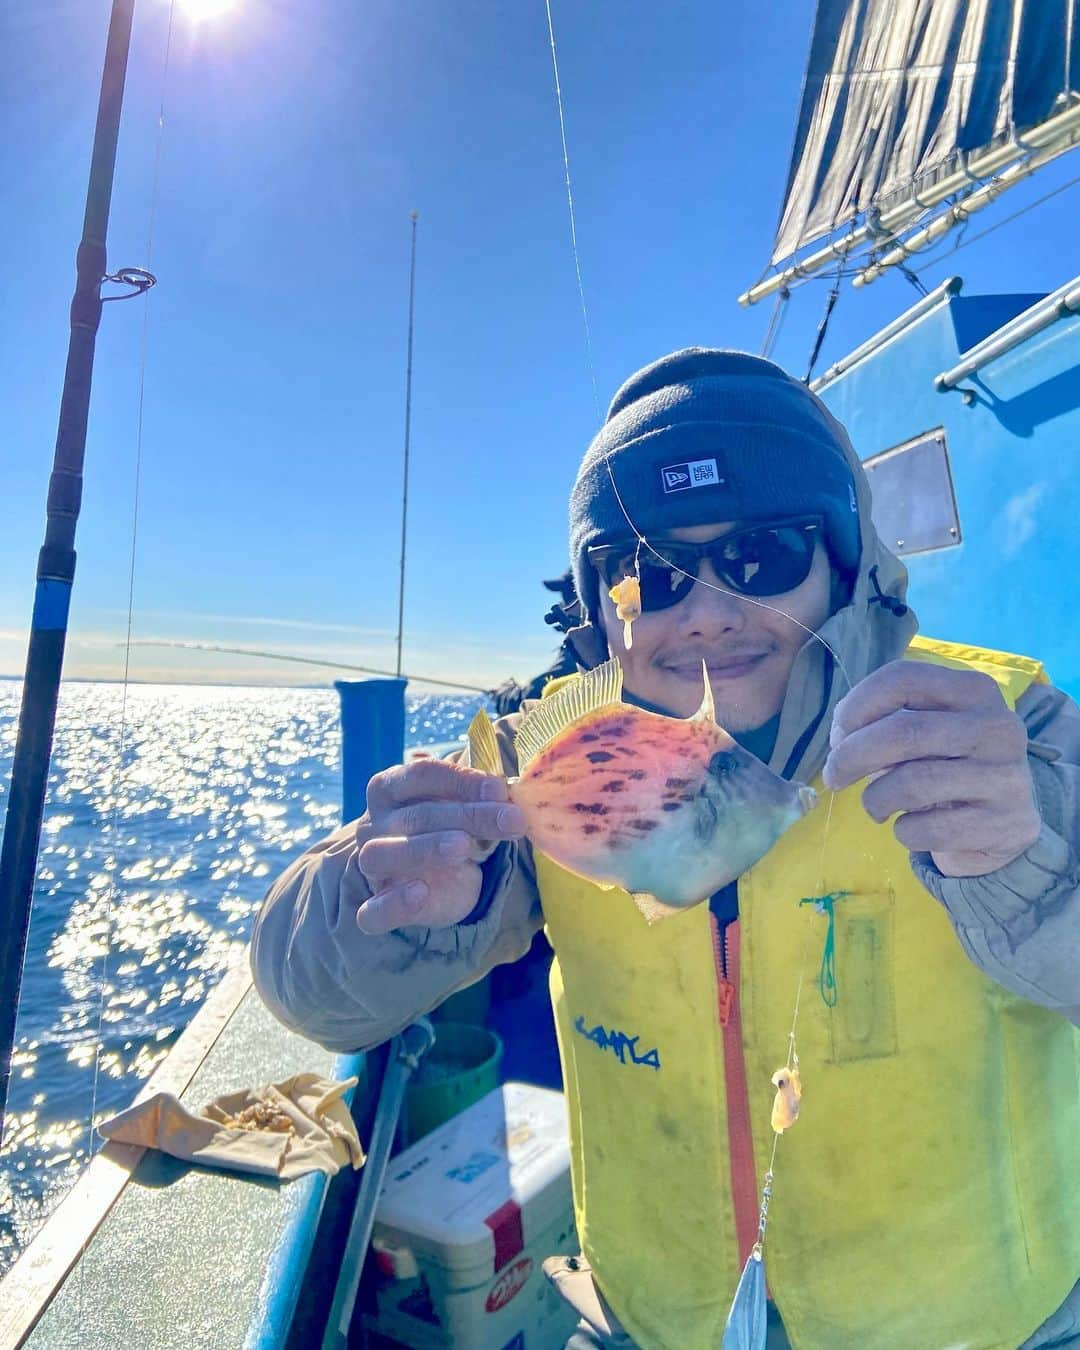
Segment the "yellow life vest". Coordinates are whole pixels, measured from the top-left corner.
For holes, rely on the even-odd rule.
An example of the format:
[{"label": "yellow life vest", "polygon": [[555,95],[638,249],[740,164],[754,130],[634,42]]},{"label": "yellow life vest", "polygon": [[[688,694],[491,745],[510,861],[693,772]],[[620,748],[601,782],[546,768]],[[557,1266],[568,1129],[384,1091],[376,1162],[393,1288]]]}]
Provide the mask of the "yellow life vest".
[{"label": "yellow life vest", "polygon": [[[650,927],[623,891],[602,889],[537,854],[537,875],[554,961],[551,983],[571,1125],[573,1190],[580,1241],[604,1295],[634,1340],[647,1350],[717,1350],[743,1259],[756,1234],[759,1192],[773,1151],[771,1074],[786,1061],[795,999],[802,980],[797,1036],[804,1091],[800,1120],[779,1141],[764,1258],[770,1290],[796,1350],[937,1350],[961,1346],[1013,1350],[1061,1304],[1080,1272],[1080,1034],[1063,1018],[1007,992],[978,970],[962,951],[943,907],[915,880],[905,847],[864,812],[858,783],[801,819],[738,884],[739,912],[721,953],[710,908],[703,904]],[[1011,706],[1043,669],[1025,658],[916,638],[908,657],[991,674]],[[837,897],[814,906],[823,889]]]}]

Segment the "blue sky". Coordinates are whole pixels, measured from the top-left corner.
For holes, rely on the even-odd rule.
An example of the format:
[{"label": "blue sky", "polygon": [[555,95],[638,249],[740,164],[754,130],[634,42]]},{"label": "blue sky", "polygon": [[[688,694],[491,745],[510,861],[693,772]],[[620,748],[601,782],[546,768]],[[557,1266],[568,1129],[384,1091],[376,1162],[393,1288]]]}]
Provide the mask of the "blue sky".
[{"label": "blue sky", "polygon": [[[410,210],[419,215],[405,670],[487,684],[542,668],[553,646],[541,581],[565,567],[566,495],[597,418],[570,243],[544,0],[305,0],[242,0],[213,22],[196,23],[177,0],[167,83],[161,81],[170,10],[167,0],[138,0],[109,242],[109,265],[149,265],[161,282],[148,299],[107,306],[99,336],[67,674],[118,678],[127,616],[144,311],[148,307],[133,637],[251,647],[379,666],[393,663],[396,623]],[[552,0],[596,378],[602,405],[630,371],[670,349],[697,343],[760,349],[770,306],[741,311],[734,298],[764,268],[780,203],[813,13],[809,0],[723,6],[712,0]],[[0,188],[5,267],[0,275],[0,673],[21,674],[67,340],[67,321],[109,7],[105,0],[8,0],[0,17],[0,100],[7,153]],[[958,271],[968,292],[1050,290],[1075,274],[1075,193],[1067,193],[923,274],[930,286]],[[315,683],[333,673],[249,658],[136,646],[132,678]],[[820,368],[913,303],[911,286],[895,275],[862,292],[843,291]],[[825,299],[824,283],[796,291],[774,356],[801,375]],[[1072,177],[1079,167],[1070,156],[984,214],[972,234]],[[155,224],[147,253],[159,110],[165,106]]]}]

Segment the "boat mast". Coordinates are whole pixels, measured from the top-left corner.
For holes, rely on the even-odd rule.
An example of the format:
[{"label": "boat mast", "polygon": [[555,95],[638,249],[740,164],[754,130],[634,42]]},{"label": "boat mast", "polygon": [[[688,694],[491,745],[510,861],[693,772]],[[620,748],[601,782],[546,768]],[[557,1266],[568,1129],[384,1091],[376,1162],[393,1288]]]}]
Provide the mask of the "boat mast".
[{"label": "boat mast", "polygon": [[106,279],[134,286],[133,296],[153,284],[153,279],[138,269],[126,269],[111,278],[106,271],[106,238],[135,0],[113,0],[103,71],[81,242],[77,252],[77,280],[70,313],[70,335],[53,466],[48,492],[46,537],[39,554],[32,621],[0,863],[0,1128],[6,1104],[18,1000],[28,930],[75,565],[75,532],[81,501],[85,445],[95,345],[103,301],[100,288]]}]

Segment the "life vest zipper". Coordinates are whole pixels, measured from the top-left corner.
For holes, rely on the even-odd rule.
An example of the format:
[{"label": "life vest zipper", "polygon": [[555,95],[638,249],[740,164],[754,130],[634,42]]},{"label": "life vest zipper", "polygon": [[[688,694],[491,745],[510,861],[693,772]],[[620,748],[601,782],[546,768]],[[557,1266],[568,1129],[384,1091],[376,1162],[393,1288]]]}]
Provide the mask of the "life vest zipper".
[{"label": "life vest zipper", "polygon": [[754,1164],[747,1079],[741,1032],[741,1014],[738,997],[739,981],[739,920],[730,921],[722,938],[717,917],[710,914],[718,992],[718,1013],[722,1034],[726,1096],[730,1171],[740,1270],[745,1263],[757,1237],[758,1215],[757,1182]]}]

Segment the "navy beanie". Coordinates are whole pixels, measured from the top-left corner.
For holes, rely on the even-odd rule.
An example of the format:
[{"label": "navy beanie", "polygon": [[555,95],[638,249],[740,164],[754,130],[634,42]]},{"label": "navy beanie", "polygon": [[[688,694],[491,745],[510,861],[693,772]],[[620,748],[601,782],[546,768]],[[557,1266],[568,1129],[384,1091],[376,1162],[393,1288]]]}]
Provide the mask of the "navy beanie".
[{"label": "navy beanie", "polygon": [[586,558],[588,547],[682,526],[821,514],[833,565],[849,574],[858,569],[860,542],[855,487],[846,455],[847,440],[842,428],[810,390],[769,360],[741,352],[690,347],[662,358],[631,376],[614,396],[603,426],[585,454],[574,485],[570,505],[570,552],[576,587],[589,618],[598,615],[598,576]]}]

